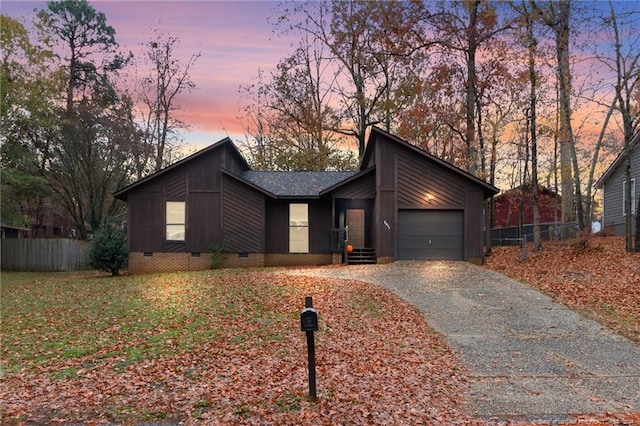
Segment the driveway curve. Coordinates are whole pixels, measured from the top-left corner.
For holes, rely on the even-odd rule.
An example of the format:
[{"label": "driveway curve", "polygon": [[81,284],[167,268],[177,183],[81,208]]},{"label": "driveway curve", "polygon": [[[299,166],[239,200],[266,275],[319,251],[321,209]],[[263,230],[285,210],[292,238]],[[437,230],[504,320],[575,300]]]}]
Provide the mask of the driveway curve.
[{"label": "driveway curve", "polygon": [[464,262],[399,262],[390,264],[315,268],[288,271],[293,274],[365,281],[385,287],[422,311],[426,320],[435,330],[444,335],[468,370],[472,383],[466,399],[466,409],[469,414],[486,419],[513,419],[555,423],[575,420],[578,414],[640,412],[640,347],[631,341],[613,333],[600,324],[584,317],[530,287],[492,271]]}]

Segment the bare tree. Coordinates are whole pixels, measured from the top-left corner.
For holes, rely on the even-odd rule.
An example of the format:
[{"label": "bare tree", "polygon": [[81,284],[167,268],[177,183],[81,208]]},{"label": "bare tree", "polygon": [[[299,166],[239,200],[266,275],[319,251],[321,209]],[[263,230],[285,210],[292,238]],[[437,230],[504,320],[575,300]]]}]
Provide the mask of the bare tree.
[{"label": "bare tree", "polygon": [[404,101],[408,85],[404,82],[415,75],[407,71],[411,62],[404,49],[410,36],[409,30],[421,15],[424,5],[420,2],[395,2],[377,1],[363,2],[351,0],[338,2],[323,1],[296,4],[292,10],[285,10],[279,25],[288,25],[284,31],[309,36],[303,40],[323,45],[327,50],[326,60],[330,61],[335,76],[332,91],[335,97],[337,125],[330,130],[348,136],[354,136],[358,142],[358,151],[361,156],[364,152],[367,128],[371,125],[381,123],[388,125],[391,117]]},{"label": "bare tree", "polygon": [[143,44],[145,48],[144,59],[150,66],[149,74],[141,80],[142,89],[140,99],[144,107],[143,116],[143,148],[137,170],[138,177],[149,171],[158,171],[163,167],[169,147],[176,136],[176,130],[189,128],[187,124],[177,118],[175,114],[181,108],[177,101],[177,96],[184,92],[189,93],[197,86],[190,76],[190,72],[201,53],[192,54],[187,61],[177,57],[177,51],[180,41],[177,37],[154,30],[155,36],[152,40]]},{"label": "bare tree", "polygon": [[331,104],[331,98],[334,94],[335,77],[331,64],[326,58],[324,45],[309,40],[309,34],[303,34],[297,49],[279,62],[276,69],[270,75],[268,80],[264,79],[261,71],[258,77],[259,83],[241,87],[253,103],[244,107],[245,119],[251,121],[252,129],[246,133],[254,135],[243,143],[243,148],[249,151],[252,163],[259,168],[283,170],[320,170],[352,168],[356,166],[340,147],[344,144],[344,137],[332,130],[338,125],[337,114]]},{"label": "bare tree", "polygon": [[[627,213],[625,219],[625,246],[627,251],[634,251],[633,238],[632,202],[631,167],[631,147],[633,138],[638,136],[640,128],[640,110],[639,106],[640,90],[640,37],[637,32],[639,21],[637,13],[630,12],[617,15],[612,1],[609,1],[610,11],[609,15],[604,17],[603,22],[608,31],[611,46],[613,47],[614,57],[599,55],[598,59],[615,73],[615,100],[612,105],[621,116],[624,145],[622,155],[625,174],[625,209]],[[638,233],[636,233],[636,246],[638,246]]]},{"label": "bare tree", "polygon": [[585,224],[580,183],[580,177],[575,148],[575,143],[572,126],[571,90],[572,82],[570,63],[570,22],[573,4],[571,0],[559,1],[555,0],[540,4],[534,1],[530,3],[544,24],[553,30],[556,47],[556,72],[558,88],[558,102],[559,106],[558,123],[558,141],[560,148],[560,169],[562,193],[562,222],[567,223],[574,220],[574,194],[579,228],[583,229]]}]

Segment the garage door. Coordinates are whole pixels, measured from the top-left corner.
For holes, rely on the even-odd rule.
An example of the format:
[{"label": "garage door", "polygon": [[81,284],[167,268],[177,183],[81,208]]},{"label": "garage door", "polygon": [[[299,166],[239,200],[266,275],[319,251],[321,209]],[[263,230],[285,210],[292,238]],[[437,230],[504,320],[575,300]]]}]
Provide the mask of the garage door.
[{"label": "garage door", "polygon": [[403,260],[463,260],[463,211],[419,210],[400,210],[398,221],[398,238],[398,259]]}]

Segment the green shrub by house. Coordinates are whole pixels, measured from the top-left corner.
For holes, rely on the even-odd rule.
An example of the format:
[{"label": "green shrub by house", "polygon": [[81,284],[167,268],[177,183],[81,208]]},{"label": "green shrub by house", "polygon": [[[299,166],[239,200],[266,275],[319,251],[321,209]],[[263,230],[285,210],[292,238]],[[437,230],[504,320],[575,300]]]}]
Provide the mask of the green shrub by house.
[{"label": "green shrub by house", "polygon": [[112,222],[106,222],[94,235],[89,255],[90,264],[92,268],[111,273],[113,277],[119,275],[120,270],[126,267],[128,258],[126,238],[126,232]]}]

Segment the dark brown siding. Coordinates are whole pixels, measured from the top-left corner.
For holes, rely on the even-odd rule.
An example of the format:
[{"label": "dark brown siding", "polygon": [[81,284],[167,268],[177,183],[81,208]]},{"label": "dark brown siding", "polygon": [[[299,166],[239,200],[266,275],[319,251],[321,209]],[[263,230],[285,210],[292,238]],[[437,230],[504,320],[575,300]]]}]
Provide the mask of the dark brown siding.
[{"label": "dark brown siding", "polygon": [[465,216],[464,220],[465,246],[465,260],[472,258],[483,258],[483,224],[484,226],[483,213],[484,199],[482,189],[480,188],[469,187],[466,194]]},{"label": "dark brown siding", "polygon": [[416,154],[409,151],[403,151],[399,154],[398,165],[398,208],[421,207],[432,209],[457,209],[464,208],[466,185],[463,179],[456,176],[450,171],[424,158],[419,158]]},{"label": "dark brown siding", "polygon": [[375,182],[375,173],[371,172],[356,180],[345,185],[330,194],[333,198],[356,199],[371,199],[375,198],[376,183]]},{"label": "dark brown siding", "polygon": [[220,150],[214,150],[207,155],[200,157],[194,159],[188,163],[189,183],[189,191],[215,190],[221,191],[221,184],[222,180],[220,171],[221,157]]},{"label": "dark brown siding", "polygon": [[310,253],[331,253],[331,244],[332,214],[332,209],[331,199],[325,200],[314,200],[309,203],[309,228],[310,236],[309,247]]},{"label": "dark brown siding", "polygon": [[[376,243],[377,255],[383,257],[392,256],[397,259],[398,254],[393,242],[398,240],[397,225],[398,209],[455,210],[464,212],[463,235],[464,259],[481,258],[483,254],[482,225],[483,189],[481,185],[409,148],[400,146],[384,137],[377,137],[375,151],[378,196],[375,203],[374,235]],[[390,225],[388,229],[385,222]]]},{"label": "dark brown siding", "polygon": [[274,200],[266,199],[266,227],[265,232],[266,236],[265,241],[266,246],[265,249],[266,253],[288,253],[288,246],[289,232],[288,228],[289,214],[289,201]]},{"label": "dark brown siding", "polygon": [[223,220],[223,239],[227,249],[233,252],[264,252],[264,238],[265,208],[264,195],[226,175],[224,181]]},{"label": "dark brown siding", "polygon": [[377,159],[376,170],[376,176],[377,196],[375,204],[373,237],[376,242],[376,255],[382,257],[393,257],[395,254],[395,242],[397,234],[396,224],[397,220],[396,185],[396,163],[397,159],[396,155],[397,151],[396,147],[381,139],[377,139],[375,157]]},{"label": "dark brown siding", "polygon": [[332,216],[331,208],[332,203],[330,198],[319,200],[267,200],[266,227],[266,253],[289,253],[289,203],[307,203],[309,207],[309,249],[310,253],[331,253],[331,242]]},{"label": "dark brown siding", "polygon": [[136,252],[144,252],[163,251],[163,246],[165,233],[164,222],[164,211],[165,207],[162,192],[133,191],[128,198],[128,233],[129,251]]},{"label": "dark brown siding", "polygon": [[214,243],[220,243],[222,240],[222,209],[221,196],[219,192],[191,192],[189,196],[187,227],[187,236],[188,250],[191,252],[209,252]]},{"label": "dark brown siding", "polygon": [[174,171],[167,175],[164,180],[165,184],[165,189],[166,201],[186,201],[186,171],[182,168]]},{"label": "dark brown siding", "polygon": [[242,161],[238,157],[236,152],[229,146],[225,146],[225,150],[223,154],[221,165],[222,169],[229,171],[235,174],[239,174],[246,170],[247,170],[247,165]]}]

